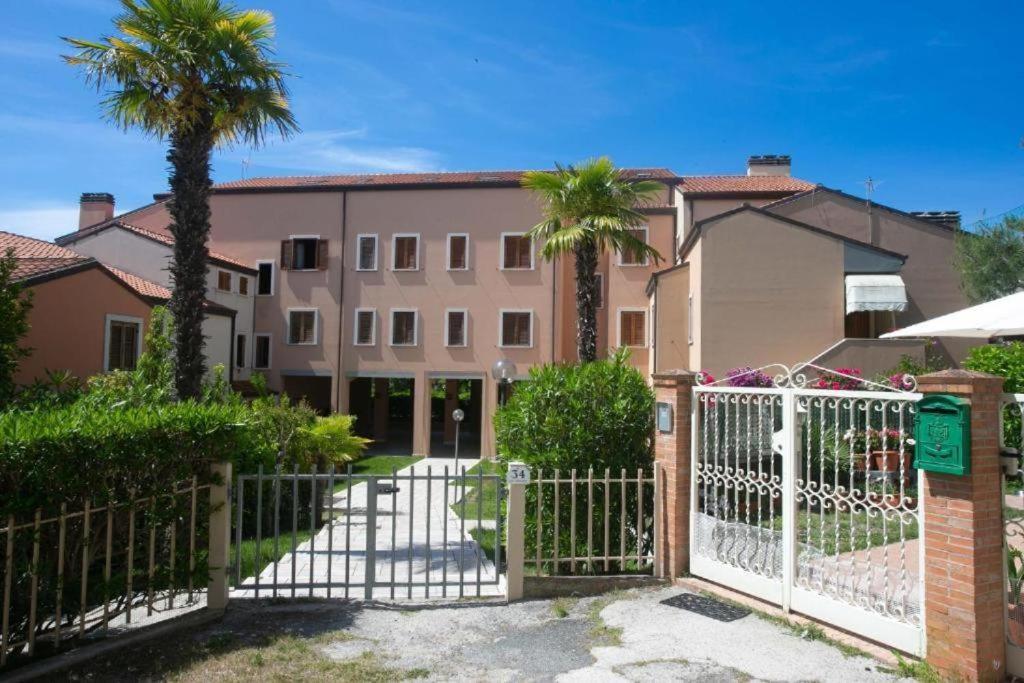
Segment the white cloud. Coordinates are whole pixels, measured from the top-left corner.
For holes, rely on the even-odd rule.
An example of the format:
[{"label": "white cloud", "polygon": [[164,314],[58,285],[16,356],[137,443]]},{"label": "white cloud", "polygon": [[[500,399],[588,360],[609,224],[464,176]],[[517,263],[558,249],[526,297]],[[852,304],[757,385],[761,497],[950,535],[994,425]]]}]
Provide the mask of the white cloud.
[{"label": "white cloud", "polygon": [[365,128],[349,130],[308,131],[288,141],[272,143],[268,147],[240,155],[236,153],[230,156],[231,161],[239,161],[244,158],[250,159],[249,172],[254,175],[261,174],[260,168],[279,169],[310,173],[359,172],[405,172],[438,170],[440,157],[437,152],[424,148],[408,146],[386,146],[363,143],[368,133]]},{"label": "white cloud", "polygon": [[51,240],[56,237],[73,231],[78,228],[79,208],[77,204],[68,205],[55,203],[45,204],[40,203],[0,210],[0,229],[10,232],[46,240]]}]

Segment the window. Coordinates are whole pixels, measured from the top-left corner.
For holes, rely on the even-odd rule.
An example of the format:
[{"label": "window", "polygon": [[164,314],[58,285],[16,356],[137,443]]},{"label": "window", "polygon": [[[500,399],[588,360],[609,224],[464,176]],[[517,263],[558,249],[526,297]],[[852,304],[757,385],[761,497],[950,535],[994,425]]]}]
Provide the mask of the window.
[{"label": "window", "polygon": [[396,271],[413,271],[418,270],[418,252],[419,234],[396,234],[393,238],[393,258],[392,269]]},{"label": "window", "polygon": [[467,346],[466,335],[467,310],[463,309],[448,309],[446,312],[445,345],[449,347],[463,347]]},{"label": "window", "polygon": [[254,335],[254,346],[253,369],[266,369],[270,368],[271,360],[271,335],[263,333],[258,333]]},{"label": "window", "polygon": [[249,277],[239,275],[239,286],[238,290],[239,294],[244,295],[248,295],[249,291]]},{"label": "window", "polygon": [[235,368],[246,368],[246,335],[242,334],[237,334],[236,337],[235,360]]},{"label": "window", "polygon": [[[619,253],[618,265],[623,266],[645,266],[649,264],[645,256],[641,257],[631,251],[623,251]],[[646,244],[648,240],[648,230],[647,226],[636,228],[628,231],[636,238]]]},{"label": "window", "polygon": [[229,292],[231,291],[231,282],[232,280],[231,273],[227,271],[219,270],[217,280],[217,290]]},{"label": "window", "polygon": [[532,311],[500,311],[500,347],[532,347]]},{"label": "window", "polygon": [[141,351],[141,336],[142,320],[133,317],[108,315],[105,339],[105,371],[120,370],[134,370]]},{"label": "window", "polygon": [[288,309],[288,343],[294,345],[312,345],[317,343],[317,309]]},{"label": "window", "polygon": [[509,270],[526,270],[533,269],[533,254],[532,239],[523,233],[501,233],[501,257],[502,269]]},{"label": "window", "polygon": [[600,309],[604,309],[604,276],[600,273],[595,274],[596,280],[596,308]]},{"label": "window", "polygon": [[391,314],[391,346],[415,346],[417,343],[417,313],[415,309],[392,309]]},{"label": "window", "polygon": [[328,241],[320,239],[316,236],[293,236],[288,240],[281,241],[281,269],[286,270],[323,270],[327,269],[328,249]]},{"label": "window", "polygon": [[274,261],[257,261],[257,271],[258,269],[256,294],[260,296],[268,296],[273,295],[274,291],[273,283],[274,273]]},{"label": "window", "polygon": [[620,309],[619,313],[618,346],[641,347],[646,346],[646,311],[642,309]]},{"label": "window", "polygon": [[376,314],[376,309],[356,309],[355,314],[355,326],[353,344],[359,346],[371,346],[375,345]]},{"label": "window", "polygon": [[450,233],[447,237],[447,269],[451,271],[468,270],[468,234],[454,233]]},{"label": "window", "polygon": [[357,271],[377,271],[377,250],[378,239],[376,234],[362,234],[357,236]]}]

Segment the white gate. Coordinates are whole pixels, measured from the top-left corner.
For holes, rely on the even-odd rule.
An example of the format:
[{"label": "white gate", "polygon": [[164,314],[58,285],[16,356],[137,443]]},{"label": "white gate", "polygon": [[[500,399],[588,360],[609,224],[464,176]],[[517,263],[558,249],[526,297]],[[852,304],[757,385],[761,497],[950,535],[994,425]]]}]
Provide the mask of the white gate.
[{"label": "white gate", "polygon": [[915,655],[924,654],[923,587],[918,570],[923,563],[921,515],[918,505],[920,474],[913,466],[913,417],[919,397],[912,377],[895,378],[900,388],[867,381],[856,376],[805,364],[768,376],[762,368],[694,387],[692,445],[690,572]]}]

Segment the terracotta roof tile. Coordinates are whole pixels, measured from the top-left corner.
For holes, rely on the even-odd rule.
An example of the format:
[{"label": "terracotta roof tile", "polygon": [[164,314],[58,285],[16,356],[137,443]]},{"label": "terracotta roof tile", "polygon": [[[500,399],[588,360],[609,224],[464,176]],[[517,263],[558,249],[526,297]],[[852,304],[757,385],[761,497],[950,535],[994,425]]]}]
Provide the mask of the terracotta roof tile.
[{"label": "terracotta roof tile", "polygon": [[13,275],[14,279],[19,280],[75,265],[91,259],[53,243],[7,232],[0,230],[0,253],[5,253],[12,248],[17,261]]},{"label": "terracotta roof tile", "polygon": [[810,182],[789,176],[710,175],[704,176],[684,176],[680,185],[681,190],[685,193],[712,194],[754,194],[777,193],[795,193],[813,189],[816,185]]},{"label": "terracotta roof tile", "polygon": [[[506,170],[502,171],[479,171],[367,174],[350,174],[307,176],[260,177],[235,180],[214,185],[215,190],[297,189],[323,187],[346,187],[350,188],[382,186],[390,187],[451,185],[455,186],[474,185],[498,185],[519,184],[526,170]],[[673,180],[677,177],[671,170],[663,168],[623,169],[625,177]]]},{"label": "terracotta roof tile", "polygon": [[165,287],[135,275],[106,264],[101,264],[108,272],[142,297],[165,300],[169,299],[171,295],[171,291]]}]

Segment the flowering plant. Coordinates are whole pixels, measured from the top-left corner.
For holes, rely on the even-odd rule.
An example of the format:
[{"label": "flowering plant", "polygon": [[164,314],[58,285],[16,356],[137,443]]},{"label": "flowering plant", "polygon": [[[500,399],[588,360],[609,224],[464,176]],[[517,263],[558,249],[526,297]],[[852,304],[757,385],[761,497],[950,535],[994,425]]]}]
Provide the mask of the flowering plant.
[{"label": "flowering plant", "polygon": [[862,388],[863,384],[861,377],[861,370],[858,368],[839,368],[834,371],[820,371],[819,378],[814,387],[818,389],[845,390],[856,390]]},{"label": "flowering plant", "polygon": [[713,384],[716,380],[713,374],[706,370],[703,370],[698,373],[698,383],[702,385],[708,385]]},{"label": "flowering plant", "polygon": [[[856,454],[862,454],[868,451],[890,451],[899,450],[901,442],[905,441],[906,431],[893,428],[879,429],[869,427],[865,430],[848,429],[842,438],[850,445],[851,451]],[[905,446],[909,450],[909,443]]]},{"label": "flowering plant", "polygon": [[768,375],[758,370],[755,370],[748,366],[732,368],[726,372],[728,386],[734,387],[774,387],[774,380]]}]

